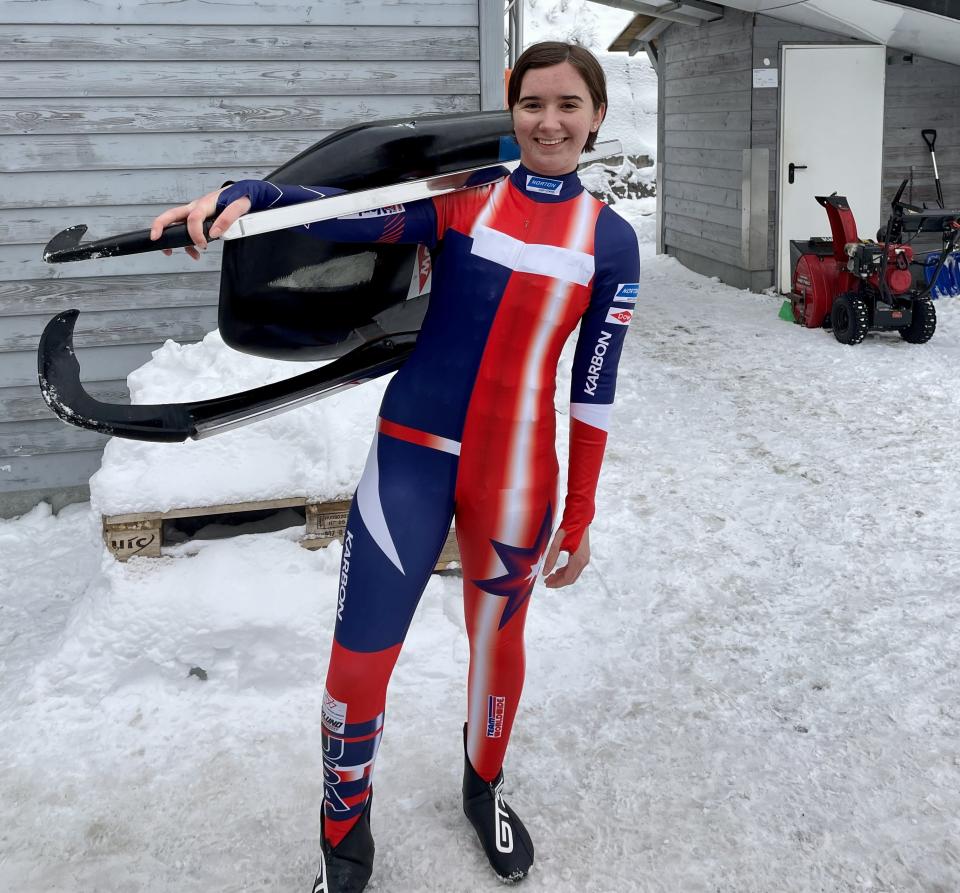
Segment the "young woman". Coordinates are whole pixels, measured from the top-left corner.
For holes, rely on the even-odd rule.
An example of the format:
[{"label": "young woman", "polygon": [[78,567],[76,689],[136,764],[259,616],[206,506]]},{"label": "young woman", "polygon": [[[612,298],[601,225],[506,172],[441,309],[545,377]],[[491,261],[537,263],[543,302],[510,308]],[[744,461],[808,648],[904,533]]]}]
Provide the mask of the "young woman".
[{"label": "young woman", "polygon": [[[374,848],[370,825],[372,769],[382,733],[387,685],[412,617],[454,517],[462,561],[466,623],[470,645],[463,806],[495,871],[503,880],[521,880],[533,864],[534,848],[526,829],[502,797],[502,767],[525,676],[523,627],[533,586],[542,569],[549,588],[573,584],[590,559],[589,529],[614,396],[618,359],[637,296],[639,263],[636,235],[622,218],[583,190],[576,173],[580,152],[592,148],[607,108],[605,78],[596,58],[579,46],[547,41],[530,47],[516,63],[507,92],[522,164],[507,180],[480,188],[309,226],[309,232],[327,240],[424,243],[436,252],[431,299],[415,351],[387,387],[369,456],[348,516],[338,593],[337,616],[322,713],[325,783],[323,855],[315,893],[360,893],[371,876]],[[209,235],[216,238],[244,213],[317,198],[318,189],[246,180],[166,212],[153,221],[152,236],[171,223],[185,221],[197,247],[205,247],[202,221],[219,213]],[[570,403],[570,454],[566,500],[556,534],[558,465],[555,453],[555,376],[561,348],[579,324]],[[551,574],[561,550],[570,554],[565,565]]]}]

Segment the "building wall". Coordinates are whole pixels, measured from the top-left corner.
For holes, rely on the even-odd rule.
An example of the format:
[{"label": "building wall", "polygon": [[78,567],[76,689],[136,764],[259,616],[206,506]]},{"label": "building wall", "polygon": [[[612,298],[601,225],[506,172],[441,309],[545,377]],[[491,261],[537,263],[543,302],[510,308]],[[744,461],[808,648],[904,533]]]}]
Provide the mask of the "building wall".
[{"label": "building wall", "polygon": [[696,27],[673,24],[661,37],[661,78],[664,82],[661,110],[663,181],[662,218],[663,248],[690,268],[738,284],[742,278],[742,224],[743,152],[750,147],[752,15],[728,9],[722,19]]},{"label": "building wall", "polygon": [[960,108],[956,99],[960,93],[960,67],[889,48],[887,56],[887,70],[885,104],[883,177],[881,207],[886,211],[903,178],[912,180],[904,198],[914,203],[935,202],[937,198],[930,153],[921,136],[921,129],[937,129],[936,156],[946,208],[960,208]]},{"label": "building wall", "polygon": [[[885,217],[893,197],[903,178],[912,179],[912,190],[904,195],[917,203],[937,200],[930,155],[921,135],[921,129],[929,127],[938,129],[937,158],[946,204],[950,208],[960,206],[960,115],[952,98],[960,86],[960,67],[928,59],[888,47],[884,103],[884,125],[881,194],[881,211]],[[778,134],[779,89],[754,89],[752,101],[752,146],[770,149],[769,235],[768,260],[772,284],[776,249]],[[758,15],[754,29],[753,66],[760,69],[764,58],[779,61],[781,43],[856,43],[860,41]],[[939,247],[939,239],[917,241],[918,246]],[[863,237],[872,238],[874,233],[864,233]]]},{"label": "building wall", "polygon": [[154,254],[51,268],[41,261],[42,248],[53,234],[71,224],[87,223],[92,238],[144,227],[159,210],[234,178],[259,177],[330,132],[358,122],[383,117],[463,111],[502,106],[502,3],[496,0],[395,0],[385,3],[224,0],[216,4],[187,0],[143,4],[134,0],[34,0],[0,7],[0,166],[4,185],[0,193],[0,516],[18,513],[46,497],[58,504],[85,497],[85,483],[98,466],[105,438],[61,424],[42,403],[36,383],[36,345],[45,322],[57,312],[74,306],[81,310],[76,339],[83,377],[93,395],[114,401],[126,397],[125,377],[167,339],[195,341],[215,327],[220,247],[214,245],[200,263]]},{"label": "building wall", "polygon": [[[858,43],[846,37],[728,8],[722,20],[697,27],[673,25],[661,36],[660,137],[658,164],[662,165],[662,251],[675,256],[692,269],[742,288],[763,289],[773,284],[776,246],[779,88],[753,88],[752,68],[763,68],[765,58],[779,69],[781,43]],[[936,200],[930,155],[919,133],[925,126],[938,129],[937,156],[946,206],[960,206],[960,114],[953,99],[960,87],[960,68],[890,48],[886,82],[881,208],[887,208],[902,178],[911,178],[914,202]],[[832,101],[845,101],[840,93]]]}]

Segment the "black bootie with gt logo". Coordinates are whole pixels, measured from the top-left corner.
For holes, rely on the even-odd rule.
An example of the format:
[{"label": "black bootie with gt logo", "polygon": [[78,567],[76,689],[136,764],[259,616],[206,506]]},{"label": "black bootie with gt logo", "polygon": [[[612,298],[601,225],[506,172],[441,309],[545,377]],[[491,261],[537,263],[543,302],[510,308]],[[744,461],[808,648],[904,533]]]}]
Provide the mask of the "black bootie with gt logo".
[{"label": "black bootie with gt logo", "polygon": [[525,878],[534,861],[534,848],[529,834],[516,814],[504,801],[502,796],[503,778],[502,770],[494,780],[488,782],[478,775],[471,764],[466,748],[467,726],[463,725],[464,747],[463,810],[474,828],[491,866],[502,881],[515,882]]},{"label": "black bootie with gt logo", "polygon": [[321,822],[322,857],[312,893],[362,893],[371,877],[375,850],[370,821],[372,790],[363,812],[340,843],[333,848],[323,833],[323,816]]}]

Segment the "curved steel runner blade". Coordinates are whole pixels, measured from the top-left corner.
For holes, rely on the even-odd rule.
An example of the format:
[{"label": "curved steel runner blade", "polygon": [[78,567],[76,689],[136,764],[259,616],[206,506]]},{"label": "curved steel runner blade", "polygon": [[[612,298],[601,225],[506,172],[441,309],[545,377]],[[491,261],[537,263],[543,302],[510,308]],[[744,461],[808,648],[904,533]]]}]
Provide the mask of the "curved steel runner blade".
[{"label": "curved steel runner blade", "polygon": [[73,254],[78,248],[88,228],[85,224],[78,224],[61,231],[51,238],[45,247],[43,253],[43,260],[48,263],[58,263],[73,259],[69,255]]},{"label": "curved steel runner blade", "polygon": [[141,405],[107,404],[96,400],[84,389],[80,376],[80,366],[74,350],[73,337],[79,311],[72,309],[54,316],[43,330],[38,349],[38,374],[41,393],[46,403],[61,420],[77,427],[109,435],[164,442],[180,442],[191,436],[195,431],[190,412],[191,404]]},{"label": "curved steel runner blade", "polygon": [[112,436],[158,442],[177,442],[214,435],[297,407],[396,370],[413,351],[419,332],[395,333],[367,343],[324,366],[288,379],[234,394],[192,402],[161,404],[108,404],[96,400],[84,390],[73,345],[74,328],[79,314],[78,310],[69,310],[51,319],[41,337],[38,353],[38,370],[41,392],[46,403],[63,421],[75,426]]}]

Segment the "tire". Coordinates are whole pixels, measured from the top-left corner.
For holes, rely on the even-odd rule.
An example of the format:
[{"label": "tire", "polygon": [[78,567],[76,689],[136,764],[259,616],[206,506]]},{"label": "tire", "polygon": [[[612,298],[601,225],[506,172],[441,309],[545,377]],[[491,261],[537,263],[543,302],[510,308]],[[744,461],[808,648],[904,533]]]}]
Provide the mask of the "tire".
[{"label": "tire", "polygon": [[862,342],[868,330],[868,312],[866,304],[863,299],[853,293],[845,293],[838,296],[834,301],[830,316],[832,329],[836,340],[843,344],[854,345]]},{"label": "tire", "polygon": [[936,330],[936,311],[933,302],[929,300],[914,301],[911,324],[898,330],[904,340],[912,344],[923,344],[930,340]]}]

